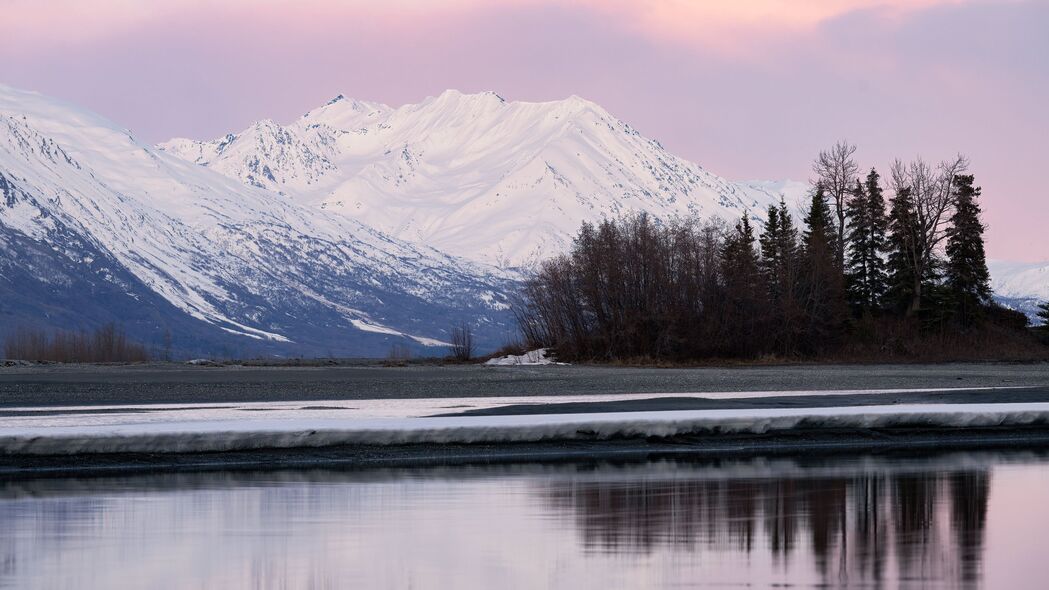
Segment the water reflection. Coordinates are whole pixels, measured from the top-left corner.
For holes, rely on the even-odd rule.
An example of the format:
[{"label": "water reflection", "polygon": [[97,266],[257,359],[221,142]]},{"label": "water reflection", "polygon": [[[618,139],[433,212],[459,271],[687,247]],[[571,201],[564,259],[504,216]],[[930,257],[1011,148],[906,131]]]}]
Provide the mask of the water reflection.
[{"label": "water reflection", "polygon": [[[1049,464],[1042,454],[954,454],[930,457],[860,457],[819,460],[760,460],[711,463],[662,462],[627,465],[539,465],[411,470],[329,471],[155,475],[145,477],[0,481],[0,587],[303,588],[332,587],[404,588],[679,587],[788,584],[885,588],[912,587],[1020,587],[1047,572],[1037,543],[1022,544],[1016,523],[1036,523],[1029,530],[1043,531],[1049,524],[1049,507],[1031,481],[1049,481]],[[1033,501],[1021,511],[1009,499],[1026,495]],[[988,559],[1012,564],[990,568]]]},{"label": "water reflection", "polygon": [[655,478],[589,481],[551,481],[542,487],[551,506],[573,518],[587,551],[650,553],[661,545],[674,545],[689,551],[728,549],[749,553],[761,546],[780,562],[802,547],[825,582],[879,586],[887,578],[912,581],[957,581],[959,585],[970,585],[979,579],[992,474],[990,466],[956,471],[925,471],[896,473],[809,475],[803,470],[774,478],[674,479]]}]

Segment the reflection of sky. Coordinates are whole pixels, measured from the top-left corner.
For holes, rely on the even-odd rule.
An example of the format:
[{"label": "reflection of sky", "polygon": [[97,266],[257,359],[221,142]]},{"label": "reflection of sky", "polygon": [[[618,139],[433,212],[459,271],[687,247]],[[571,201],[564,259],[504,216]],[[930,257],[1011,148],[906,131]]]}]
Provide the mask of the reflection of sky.
[{"label": "reflection of sky", "polygon": [[294,3],[266,0],[4,0],[5,31],[0,37],[0,81],[68,99],[115,119],[151,143],[179,135],[206,139],[245,129],[256,119],[290,120],[340,94],[399,105],[455,88],[465,91],[495,90],[510,99],[547,100],[578,94],[604,106],[671,151],[730,178],[809,178],[809,163],[817,151],[843,136],[859,144],[862,167],[877,166],[885,177],[892,157],[942,159],[961,151],[972,156],[977,182],[983,186],[991,256],[1035,260],[1049,257],[1049,234],[1039,229],[1049,211],[1040,174],[1049,122],[1043,110],[1049,99],[1048,36],[1049,4],[1041,0],[303,0]]},{"label": "reflection of sky", "polygon": [[[881,481],[887,494],[912,494],[906,502],[893,501],[880,516],[886,540],[885,588],[897,587],[900,557],[913,561],[911,575],[928,575],[942,582],[959,579],[958,518],[976,529],[986,587],[1026,588],[1047,569],[1038,534],[1049,526],[1049,505],[1032,501],[1049,483],[1046,461],[1038,456],[954,455],[938,459],[881,459],[812,461],[760,460],[697,465],[663,463],[620,467],[540,466],[388,471],[186,475],[6,483],[0,490],[0,587],[298,588],[335,587],[400,588],[535,588],[552,586],[586,588],[713,586],[746,582],[759,587],[786,581],[803,586],[838,580],[842,534],[814,535],[812,522],[834,533],[836,515],[844,513],[848,553],[855,564],[861,481]],[[772,550],[768,513],[778,504],[798,521],[792,550]],[[586,526],[594,521],[621,527],[621,543],[594,547]],[[754,539],[749,552],[738,541],[743,523],[753,521]],[[739,509],[742,489],[758,500],[752,512]],[[638,531],[658,532],[653,543],[637,545]],[[899,528],[912,531],[902,550],[894,548]],[[822,563],[813,552],[813,542],[824,545]]]}]

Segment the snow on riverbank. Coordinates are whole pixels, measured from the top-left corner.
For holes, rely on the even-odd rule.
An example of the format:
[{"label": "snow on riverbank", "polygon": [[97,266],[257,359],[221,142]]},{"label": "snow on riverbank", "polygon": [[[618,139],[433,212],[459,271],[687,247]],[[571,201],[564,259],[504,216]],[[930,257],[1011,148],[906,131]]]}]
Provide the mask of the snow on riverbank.
[{"label": "snow on riverbank", "polygon": [[1049,425],[1049,403],[1017,403],[1013,404],[911,404],[845,407],[621,412],[582,414],[556,414],[348,420],[333,418],[231,420],[44,427],[7,428],[0,435],[0,456],[120,453],[191,453],[270,449],[313,448],[340,445],[384,445],[470,443],[513,443],[561,440],[603,440],[626,437],[641,438],[686,435],[761,434],[799,430],[888,428],[893,427],[977,428]]},{"label": "snow on riverbank", "polygon": [[509,355],[502,357],[491,359],[485,362],[485,365],[496,366],[528,366],[549,365],[558,364],[563,365],[568,363],[557,363],[546,348],[539,349],[527,352],[521,355]]}]

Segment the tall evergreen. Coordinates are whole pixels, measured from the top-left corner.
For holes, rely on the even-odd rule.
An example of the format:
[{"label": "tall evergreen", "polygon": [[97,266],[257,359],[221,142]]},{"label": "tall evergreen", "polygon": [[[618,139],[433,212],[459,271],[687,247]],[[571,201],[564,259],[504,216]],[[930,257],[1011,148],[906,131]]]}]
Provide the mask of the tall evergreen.
[{"label": "tall evergreen", "polygon": [[901,188],[892,199],[888,223],[889,233],[887,243],[887,291],[885,299],[887,307],[901,313],[905,312],[911,304],[914,293],[916,280],[914,271],[913,260],[916,255],[914,240],[915,222],[915,206],[912,193],[909,188]]},{"label": "tall evergreen", "polygon": [[848,224],[847,266],[846,271],[848,297],[850,305],[858,311],[872,312],[882,308],[888,287],[885,254],[888,248],[887,239],[888,222],[885,212],[885,204],[878,173],[872,168],[863,185],[858,179],[847,204]]},{"label": "tall evergreen", "polygon": [[779,209],[771,204],[768,209],[764,227],[759,237],[760,251],[761,258],[760,263],[768,288],[770,298],[774,301],[778,301],[780,294],[778,288],[777,274],[781,257],[778,247],[780,230]]},{"label": "tall evergreen", "polygon": [[776,348],[784,354],[795,354],[801,327],[801,313],[798,298],[798,233],[786,204],[781,200],[780,205],[770,207],[764,229],[759,239],[761,246],[761,265],[766,281],[772,313],[770,314],[771,334],[776,343]]},{"label": "tall evergreen", "polygon": [[844,275],[837,261],[838,243],[837,231],[823,186],[818,186],[814,192],[804,222],[806,226],[802,240],[802,271],[803,305],[806,327],[805,332],[807,348],[814,351],[836,344],[841,335],[845,313]]},{"label": "tall evergreen", "polygon": [[798,234],[791,215],[784,201],[777,206],[770,206],[763,231],[759,239],[761,250],[761,267],[768,283],[770,296],[775,301],[779,301],[789,294],[793,274],[798,251]]},{"label": "tall evergreen", "polygon": [[946,292],[962,326],[969,326],[980,313],[983,307],[990,299],[991,294],[989,273],[987,268],[983,236],[984,227],[980,219],[981,210],[977,201],[982,189],[973,186],[974,179],[973,175],[957,175],[954,180],[953,194],[954,206],[946,249],[947,259],[945,271],[945,282]]},{"label": "tall evergreen", "polygon": [[753,229],[745,214],[742,219],[726,237],[722,255],[725,301],[727,315],[726,320],[732,354],[742,356],[753,355],[758,351],[765,336],[760,328],[767,309],[767,296],[759,259],[754,245],[755,239]]}]

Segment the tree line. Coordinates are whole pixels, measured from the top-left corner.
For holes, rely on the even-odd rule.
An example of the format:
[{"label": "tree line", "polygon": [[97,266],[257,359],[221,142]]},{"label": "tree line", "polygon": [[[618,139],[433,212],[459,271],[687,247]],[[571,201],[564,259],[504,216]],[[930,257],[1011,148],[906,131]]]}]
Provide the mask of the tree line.
[{"label": "tree line", "polygon": [[516,315],[529,345],[554,347],[562,358],[611,360],[630,358],[693,359],[710,357],[807,356],[832,355],[850,347],[884,352],[886,346],[907,349],[908,341],[935,336],[964,336],[991,329],[1018,332],[1028,323],[1024,315],[996,306],[991,299],[979,200],[981,193],[962,155],[934,166],[920,160],[893,163],[887,186],[875,168],[861,176],[853,145],[841,142],[819,154],[813,165],[815,180],[799,220],[784,201],[770,207],[757,228],[755,216],[747,214],[733,224],[695,218],[657,220],[643,213],[581,226],[570,252],[543,262],[528,283]]},{"label": "tree line", "polygon": [[50,333],[42,329],[23,327],[17,328],[4,342],[4,357],[10,359],[71,363],[92,362],[139,362],[151,360],[146,347],[129,339],[124,329],[112,322],[96,329],[92,332],[55,330]]}]

